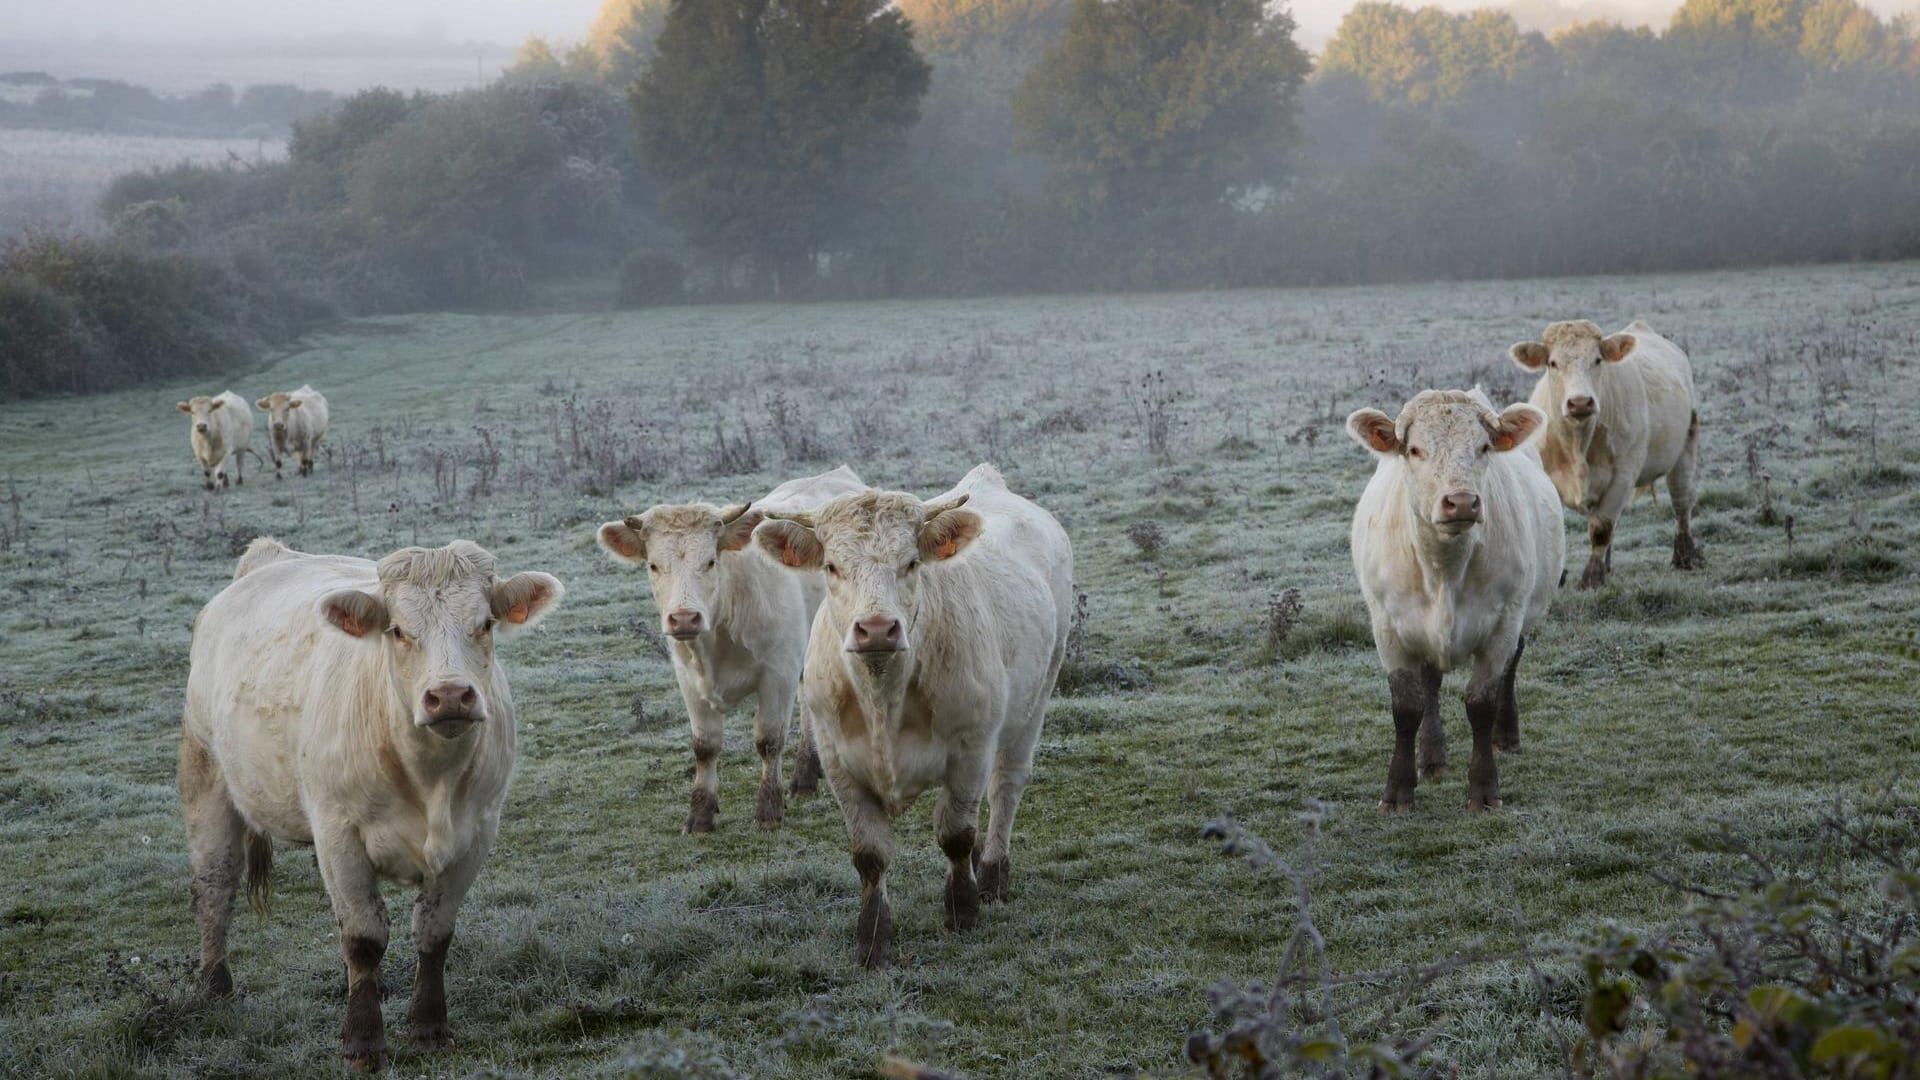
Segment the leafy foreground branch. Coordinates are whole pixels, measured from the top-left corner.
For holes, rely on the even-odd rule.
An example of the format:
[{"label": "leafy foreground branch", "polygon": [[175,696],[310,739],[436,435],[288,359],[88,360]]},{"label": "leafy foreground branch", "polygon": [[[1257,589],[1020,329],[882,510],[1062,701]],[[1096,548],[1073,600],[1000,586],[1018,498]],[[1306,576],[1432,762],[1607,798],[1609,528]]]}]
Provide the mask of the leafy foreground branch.
[{"label": "leafy foreground branch", "polygon": [[[1211,822],[1205,832],[1229,853],[1281,874],[1291,890],[1296,926],[1270,983],[1214,988],[1215,1023],[1188,1036],[1187,1061],[1209,1080],[1288,1077],[1388,1077],[1454,1075],[1458,1067],[1432,1051],[1441,1030],[1402,1030],[1404,1010],[1439,980],[1475,961],[1508,961],[1530,969],[1540,996],[1540,1021],[1555,1034],[1566,1073],[1584,1077],[1903,1078],[1920,1076],[1920,851],[1913,809],[1834,809],[1821,817],[1814,843],[1783,855],[1724,832],[1717,848],[1737,861],[1726,885],[1716,889],[1654,875],[1689,899],[1674,928],[1646,935],[1608,924],[1578,944],[1526,949],[1523,953],[1458,955],[1427,965],[1349,976],[1333,975],[1310,907],[1315,849],[1327,808],[1311,801],[1301,819],[1305,835],[1298,860],[1290,863],[1230,818]],[[1578,996],[1559,995],[1541,963],[1582,971]],[[1555,1002],[1579,1001],[1583,1030]],[[1383,1033],[1363,1043],[1360,1032]]]}]

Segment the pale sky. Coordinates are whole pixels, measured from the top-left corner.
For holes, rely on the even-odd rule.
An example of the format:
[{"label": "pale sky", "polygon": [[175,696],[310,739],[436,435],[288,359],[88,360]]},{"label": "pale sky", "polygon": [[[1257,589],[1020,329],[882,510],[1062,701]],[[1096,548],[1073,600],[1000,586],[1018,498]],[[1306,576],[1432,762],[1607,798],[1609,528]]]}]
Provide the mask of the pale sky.
[{"label": "pale sky", "polygon": [[[582,36],[601,0],[0,0],[0,42],[11,61],[31,42],[59,42],[61,55],[78,46],[120,51],[193,41],[277,41],[345,35],[412,36],[425,34],[452,43],[481,42],[511,47],[533,34],[568,41]],[[1525,26],[1546,28],[1604,14],[1628,23],[1662,25],[1679,0],[1506,0]],[[1294,0],[1293,9],[1305,44],[1314,49],[1323,44],[1353,0]],[[1920,0],[1866,0],[1883,15],[1920,8]],[[1441,6],[1458,10],[1487,6],[1486,0],[1436,0]]]}]

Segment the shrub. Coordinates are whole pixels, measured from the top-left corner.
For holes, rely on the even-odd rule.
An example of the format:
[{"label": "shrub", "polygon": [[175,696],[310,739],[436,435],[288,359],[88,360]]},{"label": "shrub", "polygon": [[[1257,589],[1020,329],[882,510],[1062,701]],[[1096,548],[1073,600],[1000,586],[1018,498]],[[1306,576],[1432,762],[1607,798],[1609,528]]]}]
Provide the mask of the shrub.
[{"label": "shrub", "polygon": [[686,269],[679,261],[666,254],[643,252],[629,257],[622,266],[619,297],[621,307],[636,308],[676,303],[685,298]]}]

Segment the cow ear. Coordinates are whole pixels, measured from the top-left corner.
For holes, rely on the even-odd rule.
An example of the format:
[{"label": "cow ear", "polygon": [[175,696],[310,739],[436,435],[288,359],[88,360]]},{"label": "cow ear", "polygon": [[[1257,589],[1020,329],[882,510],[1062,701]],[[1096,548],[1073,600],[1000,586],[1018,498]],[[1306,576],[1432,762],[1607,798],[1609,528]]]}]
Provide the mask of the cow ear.
[{"label": "cow ear", "polygon": [[634,519],[606,522],[598,528],[597,537],[600,546],[617,560],[637,564],[646,558],[646,545],[643,532],[630,524]]},{"label": "cow ear", "polygon": [[985,520],[975,511],[963,508],[944,511],[921,527],[918,536],[918,546],[922,557],[927,560],[940,561],[952,558],[972,543],[984,530]]},{"label": "cow ear", "polygon": [[226,400],[224,397],[217,397],[212,400],[209,407],[210,411],[216,411],[224,407]]},{"label": "cow ear", "polygon": [[824,550],[813,530],[796,522],[779,519],[765,520],[751,535],[762,549],[786,566],[802,570],[817,570],[824,563]]},{"label": "cow ear", "polygon": [[1537,371],[1546,365],[1550,356],[1548,348],[1541,342],[1521,342],[1510,347],[1510,355],[1519,366],[1530,371]]},{"label": "cow ear", "polygon": [[270,397],[263,397],[254,403],[256,408],[265,411],[271,411]]},{"label": "cow ear", "polygon": [[738,551],[744,548],[751,542],[755,529],[763,519],[763,514],[755,510],[741,510],[737,508],[730,508],[722,513],[723,519],[729,514],[738,514],[728,524],[722,527],[718,541],[718,548],[722,551]]},{"label": "cow ear", "polygon": [[389,615],[385,605],[379,598],[357,590],[348,589],[331,593],[321,601],[322,614],[333,626],[356,639],[383,633],[390,624]]},{"label": "cow ear", "polygon": [[1617,363],[1625,359],[1632,351],[1638,342],[1632,334],[1620,333],[1605,337],[1600,343],[1600,353],[1604,362]]},{"label": "cow ear", "polygon": [[542,572],[522,572],[492,586],[491,611],[503,623],[502,630],[509,633],[534,626],[555,607],[564,593],[564,588],[556,577]]},{"label": "cow ear", "polygon": [[186,413],[192,413],[192,407],[190,403],[185,401],[177,402],[176,408],[181,412]]},{"label": "cow ear", "polygon": [[1350,414],[1347,423],[1347,432],[1357,442],[1375,454],[1386,455],[1398,453],[1402,448],[1393,419],[1377,409],[1365,408]]},{"label": "cow ear", "polygon": [[1522,445],[1537,431],[1548,423],[1544,412],[1529,404],[1517,403],[1508,407],[1497,417],[1487,423],[1493,448],[1497,451],[1510,451]]}]

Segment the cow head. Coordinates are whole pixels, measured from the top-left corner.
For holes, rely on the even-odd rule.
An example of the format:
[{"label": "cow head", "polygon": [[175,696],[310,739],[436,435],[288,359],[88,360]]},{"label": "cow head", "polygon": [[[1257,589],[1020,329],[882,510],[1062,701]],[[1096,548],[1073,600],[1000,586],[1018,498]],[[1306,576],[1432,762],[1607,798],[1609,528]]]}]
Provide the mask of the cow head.
[{"label": "cow head", "polygon": [[190,415],[193,432],[204,435],[209,434],[212,415],[226,404],[225,397],[213,397],[202,395],[177,403],[176,409]]},{"label": "cow head", "polygon": [[1524,342],[1513,345],[1510,351],[1516,363],[1524,369],[1542,375],[1563,419],[1577,426],[1586,424],[1598,413],[1600,403],[1595,374],[1603,363],[1619,363],[1632,352],[1636,343],[1634,336],[1625,333],[1603,336],[1599,327],[1591,321],[1575,320],[1549,324],[1540,342]]},{"label": "cow head", "polygon": [[842,644],[845,651],[878,662],[912,648],[908,614],[913,611],[922,564],[955,558],[979,536],[986,524],[978,513],[962,508],[968,496],[928,504],[906,493],[871,491],[841,496],[812,513],[771,513],[756,535],[758,543],[782,564],[800,570],[825,570],[828,602],[834,624],[848,626]]},{"label": "cow head", "polygon": [[1357,442],[1382,458],[1397,458],[1403,462],[1410,480],[1405,486],[1416,518],[1451,536],[1467,532],[1482,518],[1483,506],[1480,491],[1492,454],[1513,451],[1546,423],[1546,417],[1531,405],[1519,403],[1496,415],[1480,392],[1423,390],[1403,408],[1397,421],[1377,409],[1361,409],[1348,417],[1348,432]]},{"label": "cow head", "polygon": [[283,445],[291,412],[302,407],[302,402],[293,398],[286,392],[275,392],[256,401],[256,407],[269,414],[270,430],[277,445]]},{"label": "cow head", "polygon": [[331,593],[320,602],[324,618],[342,632],[383,650],[395,689],[411,706],[414,724],[447,738],[457,737],[489,716],[488,688],[494,686],[494,640],[532,625],[552,609],[564,592],[559,580],[545,573],[523,572],[503,581],[496,577],[493,555],[463,539],[440,549],[405,548],[377,563],[378,587],[373,593],[352,589]]},{"label": "cow head", "polygon": [[661,504],[641,514],[601,525],[597,534],[600,545],[617,560],[645,568],[662,621],[662,633],[677,640],[692,640],[714,628],[714,598],[720,594],[736,557],[747,546],[762,515],[743,503],[723,509],[707,504]]}]

